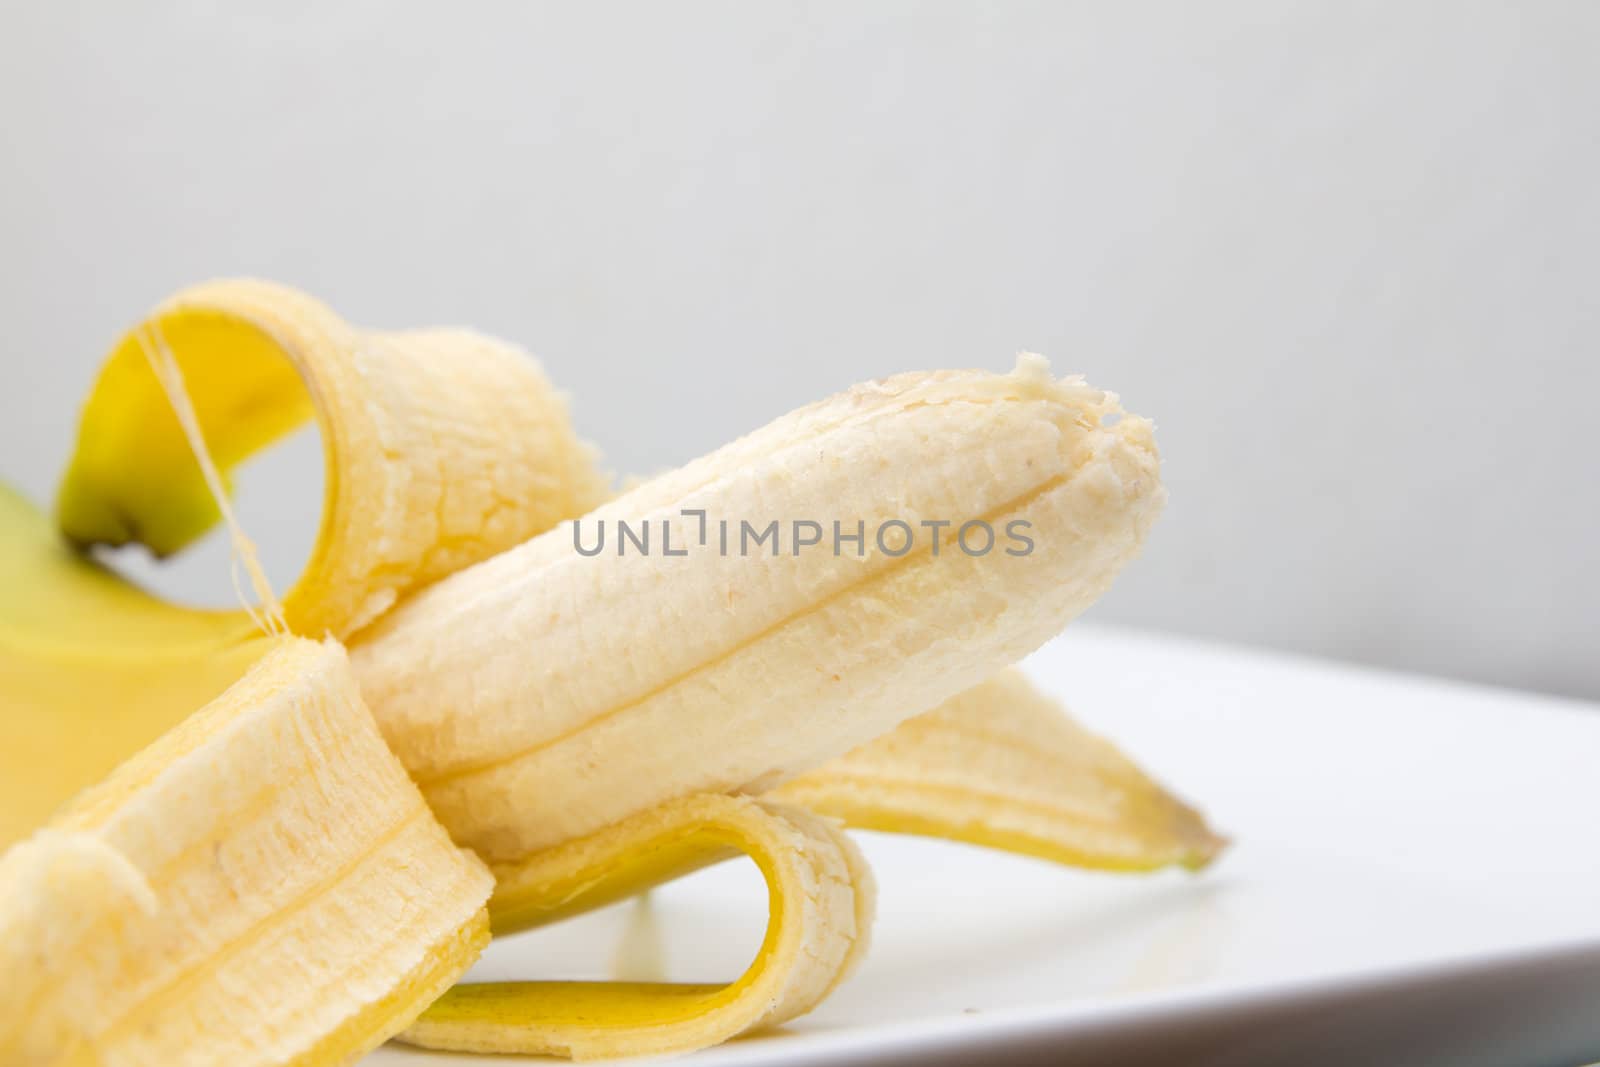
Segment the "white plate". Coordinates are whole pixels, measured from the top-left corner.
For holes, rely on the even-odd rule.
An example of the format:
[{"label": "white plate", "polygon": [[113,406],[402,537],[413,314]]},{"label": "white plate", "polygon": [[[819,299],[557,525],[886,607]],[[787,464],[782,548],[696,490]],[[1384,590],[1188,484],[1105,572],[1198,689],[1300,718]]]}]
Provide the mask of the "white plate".
[{"label": "white plate", "polygon": [[[721,1065],[1037,1062],[1230,1064],[1323,1063],[1571,1064],[1600,1057],[1600,834],[1600,707],[1122,631],[1078,626],[1028,661],[1032,675],[1169,784],[1200,804],[1237,843],[1215,868],[1200,875],[1100,876],[983,850],[906,838],[862,835],[882,890],[873,950],[858,974],[815,1013],[782,1029],[697,1054],[693,1061]],[[611,977],[614,958],[658,938],[670,980],[726,981],[744,969],[764,926],[764,894],[749,864],[726,864],[656,891],[647,906],[632,902],[494,944],[472,977]],[[372,1067],[441,1067],[486,1061],[385,1047],[366,1061]]]}]

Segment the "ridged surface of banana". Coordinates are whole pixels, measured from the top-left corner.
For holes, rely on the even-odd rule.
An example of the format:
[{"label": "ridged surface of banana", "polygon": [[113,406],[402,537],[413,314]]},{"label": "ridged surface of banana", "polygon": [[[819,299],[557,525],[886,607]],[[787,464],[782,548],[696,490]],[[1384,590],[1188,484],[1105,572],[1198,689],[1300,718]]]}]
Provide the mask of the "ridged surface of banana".
[{"label": "ridged surface of banana", "polygon": [[562,399],[531,357],[510,345],[471,331],[442,329],[384,332],[354,328],[316,300],[286,287],[254,280],[225,280],[195,286],[171,297],[123,340],[108,359],[83,410],[77,445],[57,499],[57,519],[64,534],[79,545],[143,543],[160,556],[179,550],[215,524],[220,514],[145,352],[157,344],[173,352],[211,454],[224,472],[314,416],[322,435],[325,462],[323,522],[310,560],[283,602],[293,632],[344,638],[369,623],[409,590],[486,558],[602,501],[609,491],[591,449],[575,436]]},{"label": "ridged surface of banana", "polygon": [[[955,372],[906,375],[859,387],[804,409],[600,507],[583,522],[682,523],[684,510],[703,510],[711,521],[865,523],[865,552],[738,555],[703,549],[682,557],[630,554],[584,557],[566,525],[420,591],[366,632],[351,650],[357,676],[384,732],[453,835],[493,862],[507,862],[588,833],[673,798],[700,792],[760,792],[886,732],[896,723],[978,683],[1039,645],[1097,598],[1141,545],[1164,500],[1150,423],[1122,413],[1115,397],[1025,361],[1014,374]],[[1032,553],[973,556],[949,544],[935,557],[928,542],[898,557],[876,544],[872,531],[894,518],[918,527],[922,521],[1031,523]]]},{"label": "ridged surface of banana", "polygon": [[338,645],[287,638],[213,702],[75,801],[43,832],[6,853],[0,864],[0,1059],[8,1065],[104,1064],[108,1067],[349,1063],[403,1027],[462,974],[488,940],[489,871],[450,841],[372,725]]},{"label": "ridged surface of banana", "polygon": [[1078,725],[1061,706],[1037,690],[1019,670],[1009,669],[843,757],[791,781],[771,794],[772,798],[840,819],[852,827],[946,838],[1028,854],[1074,866],[1106,870],[1147,871],[1175,865],[1197,869],[1212,861],[1226,845],[1198,812],[1162,787],[1107,741]]}]

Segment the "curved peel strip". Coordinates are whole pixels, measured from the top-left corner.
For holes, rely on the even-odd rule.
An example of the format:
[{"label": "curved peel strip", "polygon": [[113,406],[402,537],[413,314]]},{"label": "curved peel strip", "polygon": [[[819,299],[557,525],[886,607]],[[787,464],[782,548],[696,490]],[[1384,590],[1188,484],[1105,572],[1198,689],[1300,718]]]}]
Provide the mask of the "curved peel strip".
[{"label": "curved peel strip", "polygon": [[901,725],[896,730],[775,790],[770,797],[835,817],[856,828],[939,837],[1031,855],[1074,866],[1115,871],[1148,871],[1174,865],[1197,869],[1212,861],[1226,845],[1199,813],[1155,782],[1107,741],[1085,730],[1014,667]]},{"label": "curved peel strip", "polygon": [[608,903],[741,852],[755,861],[769,887],[769,926],[755,960],[741,978],[725,986],[614,982],[513,982],[458,985],[426,1011],[400,1039],[434,1049],[562,1055],[576,1059],[681,1052],[711,1045],[756,1027],[776,1024],[808,1011],[848,975],[865,951],[875,895],[870,875],[855,847],[832,822],[787,806],[744,798],[704,795],[671,802],[592,835],[542,852],[515,866],[499,869],[491,910],[496,933],[537,925]]},{"label": "curved peel strip", "polygon": [[92,1062],[131,1067],[200,1063],[321,1065],[348,1063],[398,1030],[466,970],[488,939],[489,871],[448,838],[379,736],[354,686],[342,648],[289,638],[277,645],[234,686],[77,800],[50,827],[0,858],[0,1062],[28,1065]]},{"label": "curved peel strip", "polygon": [[508,548],[602,501],[608,492],[591,450],[574,435],[563,402],[532,358],[511,346],[470,331],[443,329],[384,332],[357,329],[302,292],[260,281],[228,280],[198,285],[174,295],[124,338],[108,359],[83,410],[77,445],[57,498],[57,519],[63,533],[78,545],[142,543],[161,556],[180,550],[218,522],[219,509],[144,350],[153,333],[173,351],[211,456],[223,473],[314,416],[322,433],[325,464],[324,511],[316,545],[300,579],[284,597],[284,612],[293,633],[345,637],[371,622],[406,592]]}]

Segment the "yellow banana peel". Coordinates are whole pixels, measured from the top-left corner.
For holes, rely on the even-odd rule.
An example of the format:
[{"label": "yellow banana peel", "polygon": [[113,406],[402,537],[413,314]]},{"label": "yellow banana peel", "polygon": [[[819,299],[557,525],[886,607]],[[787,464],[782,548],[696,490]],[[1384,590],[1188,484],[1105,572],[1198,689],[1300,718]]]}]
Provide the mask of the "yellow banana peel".
[{"label": "yellow banana peel", "polygon": [[[97,1019],[85,1000],[161,981],[142,946],[183,939],[194,960],[229,951],[241,967],[278,965],[232,947],[203,905],[223,891],[267,899],[272,875],[244,845],[270,809],[185,821],[184,811],[226,783],[185,776],[230,721],[251,722],[286,746],[285,726],[308,707],[338,707],[340,727],[302,741],[301,760],[338,760],[345,738],[362,738],[335,788],[277,790],[286,825],[332,826],[346,817],[350,789],[380,778],[392,797],[415,794],[372,731],[365,702],[408,771],[425,782],[445,731],[477,729],[476,711],[420,735],[390,706],[387,649],[452,701],[486,683],[443,648],[503,640],[479,593],[522,543],[606,501],[606,481],[536,363],[508,345],[462,330],[378,332],[353,328],[310,297],[269,283],[226,280],[186,290],[162,305],[113,351],[85,407],[78,442],[55,507],[60,533],[74,546],[141,543],[160,556],[179,551],[219,521],[224,509],[196,456],[209,455],[222,475],[293,428],[315,418],[325,454],[324,516],[310,561],[282,603],[289,632],[354,642],[360,663],[353,683],[339,645],[259,634],[248,612],[204,612],[164,603],[74,551],[21,498],[0,490],[0,702],[0,845],[20,840],[83,788],[90,790],[0,862],[0,881],[25,888],[0,896],[0,940],[20,962],[51,950],[50,981],[74,994],[32,993],[49,1011],[19,1026],[0,996],[0,1060],[57,1065],[89,1052],[111,1063],[182,1062],[181,1048],[226,1049],[233,1063],[341,1063],[392,1033],[425,1047],[589,1057],[687,1051],[807,1012],[846,977],[866,948],[874,898],[870,873],[840,826],[929,834],[1111,871],[1204,866],[1223,846],[1200,817],[1009,671],[902,723],[918,706],[822,721],[799,766],[783,759],[737,789],[709,774],[638,796],[628,808],[553,838],[519,827],[510,839],[539,843],[490,856],[495,885],[487,910],[497,935],[604,905],[735,854],[751,857],[768,882],[769,931],[750,969],[724,986],[546,981],[459,986],[420,1010],[477,955],[483,928],[472,864],[439,847],[444,833],[418,801],[406,824],[457,919],[412,933],[425,958],[357,943],[367,926],[352,919],[338,959],[371,964],[342,978],[360,997],[284,1021],[276,1003],[259,1003],[255,1020],[196,978],[161,1000],[133,1000],[123,1023]],[[1128,506],[1141,538],[1151,484],[1147,423],[1096,437],[1115,399],[1028,373],[1010,382],[933,377],[846,402],[845,415],[798,413],[785,433],[849,432],[873,403],[921,420],[965,416],[969,395],[1018,410],[1022,435],[1083,434],[1063,472],[1039,483],[1054,508]],[[239,877],[197,887],[148,859],[145,837],[116,839],[104,827],[126,823],[149,835],[168,819],[187,827],[187,855],[238,850]],[[1099,572],[1071,576],[1073,612],[1095,596],[1129,552],[1095,554],[1093,522],[1073,528]],[[713,477],[690,467],[632,491],[675,501]],[[340,842],[403,857],[389,829],[354,820]],[[341,876],[356,900],[385,900],[379,861],[371,879]],[[82,932],[108,922],[134,933],[98,951]],[[299,929],[284,902],[256,916],[257,929]],[[194,1027],[199,1006],[221,1013],[233,1044]],[[429,627],[429,603],[476,609],[448,617],[448,640]],[[240,730],[224,766],[272,745]],[[908,687],[918,701],[957,691],[962,674],[951,671],[941,686]],[[457,806],[445,826],[467,844],[476,837]],[[130,887],[86,901],[84,880]],[[995,641],[993,656],[1024,652],[1017,636]],[[483,710],[503,720],[529,693]],[[393,606],[411,596],[401,626],[385,621]],[[873,721],[864,744],[828,763]],[[166,359],[183,397],[157,373]],[[171,778],[189,782],[190,793],[158,788]],[[187,401],[200,442],[178,417]],[[609,742],[618,760],[641,745]],[[749,759],[787,742],[777,733]],[[543,671],[534,646],[524,671]],[[915,589],[934,580],[922,563]],[[603,746],[577,758],[606,761]]]},{"label": "yellow banana peel", "polygon": [[1109,742],[1078,725],[1058,704],[1037,690],[1018,669],[1008,669],[876,740],[777,789],[773,797],[865,829],[932,836],[1030,855],[1072,866],[1111,871],[1142,872],[1173,866],[1202,869],[1227,845],[1196,810],[1156,783]]},{"label": "yellow banana peel", "polygon": [[690,1049],[716,1043],[755,1027],[780,1023],[809,1011],[850,974],[866,950],[874,900],[874,884],[862,856],[834,821],[788,806],[750,798],[702,795],[669,802],[591,836],[549,849],[513,870],[497,873],[496,932],[535,926],[610,903],[703,866],[743,853],[754,861],[768,884],[769,926],[754,961],[741,978],[724,986],[619,982],[513,982],[458,985],[425,1012],[400,1039],[424,1047],[473,1051],[533,1053],[588,1059]]},{"label": "yellow banana peel", "polygon": [[246,458],[315,416],[325,452],[322,524],[310,559],[282,603],[289,627],[296,633],[344,639],[382,614],[408,591],[493,555],[598,504],[608,492],[591,448],[574,436],[564,403],[534,360],[510,345],[467,330],[364,331],[349,325],[322,304],[296,291],[263,281],[231,280],[199,285],[173,296],[124,338],[108,359],[83,409],[77,444],[58,494],[55,517],[64,536],[77,546],[142,544],[161,557],[177,551],[214,526],[221,514],[170,399],[148,361],[152,344],[171,351],[210,454],[225,475]]},{"label": "yellow banana peel", "polygon": [[0,719],[0,848],[31,832],[78,792],[106,777],[120,763],[226,690],[273,646],[241,612],[204,612],[169,604],[133,586],[114,573],[68,549],[44,517],[13,490],[0,486],[0,659],[4,715]]}]

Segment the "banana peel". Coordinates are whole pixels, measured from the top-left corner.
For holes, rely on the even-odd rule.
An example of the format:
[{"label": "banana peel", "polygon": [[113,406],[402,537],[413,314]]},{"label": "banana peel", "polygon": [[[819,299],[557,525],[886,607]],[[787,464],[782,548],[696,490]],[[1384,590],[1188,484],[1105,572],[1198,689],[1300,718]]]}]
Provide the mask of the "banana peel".
[{"label": "banana peel", "polygon": [[1226,848],[1227,840],[1211,829],[1200,813],[1157,783],[1109,742],[1087,730],[1013,667],[843,757],[780,786],[771,797],[863,829],[929,836],[1025,854],[1079,868],[1136,873],[1176,866],[1198,871]]},{"label": "banana peel", "polygon": [[[183,292],[163,305],[113,352],[86,406],[79,441],[56,504],[57,526],[72,545],[143,543],[159,556],[178,551],[219,521],[222,507],[147,356],[152,333],[178,366],[206,447],[224,476],[255,452],[312,418],[322,433],[326,468],[323,522],[311,561],[282,604],[289,630],[310,636],[358,637],[403,597],[595,506],[608,495],[591,450],[572,433],[562,401],[532,362],[513,349],[467,331],[368,332],[351,327],[309,297],[265,282],[216,282]],[[593,833],[496,866],[490,917],[496,934],[545,923],[618,899],[735,854],[751,856],[769,884],[769,930],[746,975],[722,986],[539,982],[457,986],[411,1024],[402,1039],[431,1047],[594,1056],[691,1050],[807,1011],[848,975],[866,947],[873,898],[869,871],[837,824],[945,837],[1113,871],[1204,865],[1223,845],[1196,814],[1013,675],[979,687],[763,798],[707,795],[678,798]],[[0,572],[16,593],[0,605],[0,663],[6,667],[0,761],[6,793],[0,843],[18,838],[76,790],[100,780],[127,755],[163,738],[279,648],[282,640],[259,635],[246,612],[201,612],[164,603],[60,545],[42,518],[12,493],[0,493]]]},{"label": "banana peel", "polygon": [[67,547],[45,517],[14,491],[0,484],[0,622],[0,700],[5,710],[0,725],[0,775],[4,796],[0,806],[0,849],[29,834],[75,794],[108,776],[116,766],[224,692],[274,645],[242,612],[197,611],[162,601]]},{"label": "banana peel", "polygon": [[863,858],[837,822],[791,806],[745,797],[702,795],[672,801],[588,837],[546,850],[513,870],[497,872],[496,933],[541,925],[609,903],[740,853],[753,860],[768,885],[769,924],[755,959],[740,979],[725,985],[611,982],[530,982],[464,983],[449,991],[399,1037],[406,1043],[438,1049],[566,1056],[578,1060],[686,1050],[711,1045],[758,1027],[778,1024],[810,1011],[849,975],[866,952],[875,898],[874,882]]},{"label": "banana peel", "polygon": [[292,632],[345,639],[382,614],[407,592],[497,553],[598,504],[610,491],[591,448],[573,434],[564,399],[526,352],[469,330],[367,331],[351,326],[318,301],[287,287],[253,280],[224,280],[184,289],[121,340],[103,367],[82,412],[78,440],[55,502],[60,532],[75,546],[142,544],[160,558],[183,548],[218,523],[221,503],[207,483],[173,403],[148,360],[152,340],[174,358],[208,452],[224,478],[245,459],[314,417],[324,446],[324,496],[321,526],[309,561],[282,603]]}]

